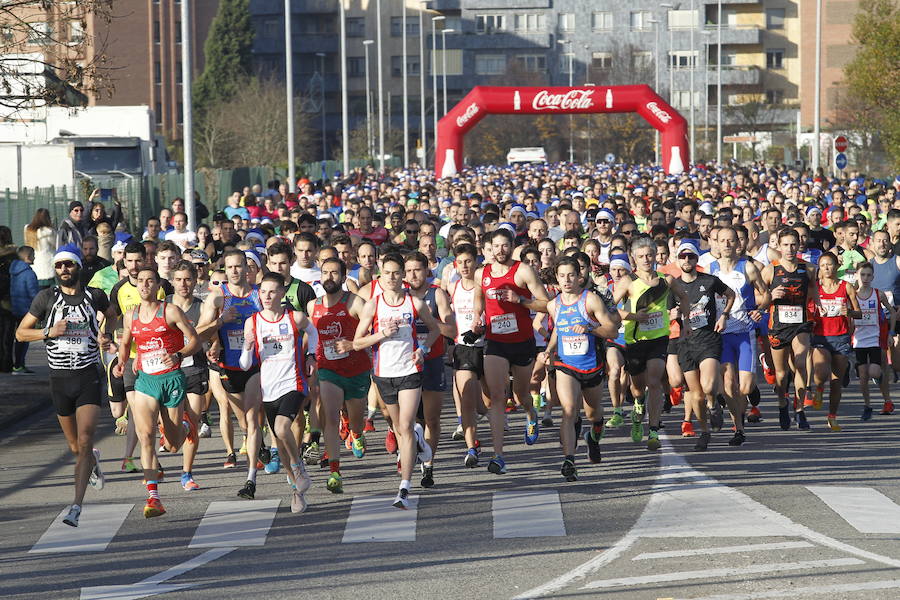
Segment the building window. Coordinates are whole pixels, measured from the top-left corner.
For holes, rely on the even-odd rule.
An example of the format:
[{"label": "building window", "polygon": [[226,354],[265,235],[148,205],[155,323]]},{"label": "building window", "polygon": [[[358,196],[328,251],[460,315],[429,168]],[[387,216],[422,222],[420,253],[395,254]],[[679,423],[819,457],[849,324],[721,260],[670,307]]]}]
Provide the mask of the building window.
[{"label": "building window", "polygon": [[162,70],[160,61],[154,61],[154,84],[162,84]]},{"label": "building window", "polygon": [[498,31],[502,31],[506,29],[506,19],[505,15],[495,14],[483,14],[479,15],[476,15],[476,33],[492,33]]},{"label": "building window", "polygon": [[592,17],[592,29],[595,31],[610,31],[613,27],[613,13],[609,11],[600,11],[598,12],[593,12]]},{"label": "building window", "polygon": [[162,124],[162,106],[161,102],[155,102],[155,120],[157,124]]},{"label": "building window", "polygon": [[646,51],[637,51],[632,53],[632,66],[636,69],[647,69],[651,67],[653,63],[653,56],[652,52]]},{"label": "building window", "polygon": [[784,100],[784,90],[766,90],[766,104],[782,104]]},{"label": "building window", "polygon": [[[406,32],[407,36],[417,37],[419,33],[418,17],[406,17]],[[391,17],[391,37],[401,37],[402,35],[401,25],[402,21],[402,17]]]},{"label": "building window", "polygon": [[175,21],[174,30],[174,36],[176,44],[181,44],[182,40],[181,21]]},{"label": "building window", "polygon": [[506,55],[482,54],[475,57],[475,70],[477,75],[501,75],[506,73]]},{"label": "building window", "polygon": [[785,8],[766,8],[766,25],[767,29],[784,29],[785,13]]},{"label": "building window", "polygon": [[[411,56],[407,55],[407,76],[418,76],[420,73],[420,64],[418,56]],[[391,56],[391,68],[393,77],[402,77],[402,56]],[[448,66],[448,72],[450,71],[449,64]]]},{"label": "building window", "polygon": [[607,71],[612,68],[612,52],[593,52],[592,57],[591,68],[595,70]]},{"label": "building window", "polygon": [[27,24],[29,28],[28,37],[28,44],[41,45],[50,43],[50,41],[52,31],[49,23],[45,22],[35,22]]},{"label": "building window", "polygon": [[559,71],[564,74],[570,74],[570,65],[574,70],[574,53],[560,53],[559,56]]},{"label": "building window", "polygon": [[155,44],[159,44],[161,41],[161,27],[159,21],[153,21],[153,40]]},{"label": "building window", "polygon": [[362,17],[348,17],[346,20],[346,27],[347,37],[365,37],[365,19]]},{"label": "building window", "polygon": [[630,16],[630,28],[634,31],[647,31],[651,29],[651,23],[652,15],[650,11],[631,11]]},{"label": "building window", "polygon": [[[457,32],[463,32],[463,24],[461,16],[447,16],[444,22],[444,29],[453,29]],[[505,20],[504,23],[505,26]]]},{"label": "building window", "polygon": [[575,17],[574,13],[559,13],[559,29],[562,31],[575,31]]},{"label": "building window", "polygon": [[183,115],[184,113],[183,108],[183,104],[182,102],[178,102],[177,107],[177,123],[182,125],[183,121]]},{"label": "building window", "polygon": [[784,49],[771,49],[766,51],[766,65],[768,69],[783,69]]},{"label": "building window", "polygon": [[176,61],[176,83],[181,85],[183,76],[182,69],[182,62],[178,61],[177,63]]},{"label": "building window", "polygon": [[516,62],[521,69],[528,72],[544,72],[547,68],[545,55],[535,54],[528,55],[516,55]]},{"label": "building window", "polygon": [[694,29],[697,23],[698,17],[697,11],[685,10],[668,10],[668,28],[671,30],[685,30]]},{"label": "building window", "polygon": [[[690,108],[691,104],[691,92],[688,90],[674,90],[672,93],[672,105],[676,108]],[[695,92],[693,104],[696,107],[701,105],[702,96],[700,92]]]},{"label": "building window", "polygon": [[515,14],[515,30],[521,32],[529,32],[542,31],[546,30],[546,15],[542,14],[528,13],[530,14]]},{"label": "building window", "polygon": [[276,39],[278,36],[283,26],[282,22],[277,19],[271,18],[261,20],[260,27],[260,37],[267,39]]},{"label": "building window", "polygon": [[697,55],[695,52],[682,50],[678,51],[669,52],[670,67],[673,69],[678,70],[690,69],[695,68]]},{"label": "building window", "polygon": [[84,39],[84,33],[83,22],[78,20],[74,20],[69,22],[69,41],[73,43],[81,43]]},{"label": "building window", "polygon": [[332,35],[336,33],[337,22],[333,15],[306,15],[305,18],[299,20],[299,33],[303,35]]},{"label": "building window", "polygon": [[348,77],[363,77],[365,74],[365,57],[347,57],[347,71]]}]

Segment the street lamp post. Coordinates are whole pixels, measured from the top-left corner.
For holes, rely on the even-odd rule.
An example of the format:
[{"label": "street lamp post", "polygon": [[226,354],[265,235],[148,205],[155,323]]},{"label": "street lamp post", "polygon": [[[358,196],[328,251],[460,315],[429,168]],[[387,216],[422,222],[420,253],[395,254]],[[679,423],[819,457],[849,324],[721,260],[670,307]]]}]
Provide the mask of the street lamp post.
[{"label": "street lamp post", "polygon": [[442,76],[443,98],[443,108],[442,115],[446,115],[448,109],[447,102],[447,70],[446,47],[446,34],[451,33],[455,33],[454,29],[450,28],[448,29],[442,29]]},{"label": "street lamp post", "polygon": [[690,60],[690,92],[689,133],[690,159],[696,162],[695,153],[695,100],[696,96],[695,89],[695,72],[697,65],[698,52],[695,46],[695,31],[697,24],[697,16],[695,13],[695,0],[691,0],[690,11],[692,20],[690,31],[690,47],[691,51]]},{"label": "street lamp post", "polygon": [[[593,165],[592,156],[592,125],[593,115],[589,114],[587,117],[587,161],[589,165]],[[585,87],[595,87],[595,83],[584,83]]]},{"label": "street lamp post", "polygon": [[[572,40],[558,40],[559,45],[564,45],[568,44],[568,76],[568,83],[569,87],[573,87],[573,59],[574,55],[573,50]],[[574,162],[574,138],[573,117],[570,113],[569,118],[569,134],[570,139],[569,150],[569,161],[570,163]]]},{"label": "street lamp post", "polygon": [[[671,104],[673,101],[673,57],[673,32],[671,24],[671,14],[667,13],[666,21],[668,32],[668,54],[667,67],[669,83],[668,92],[668,99]],[[673,4],[669,3],[660,3],[660,8],[670,11],[676,7]]]},{"label": "street lamp post", "polygon": [[436,141],[438,124],[437,77],[435,62],[435,56],[437,47],[436,38],[436,22],[445,20],[445,16],[439,15],[432,17],[432,45],[431,62],[433,97],[433,132]]},{"label": "street lamp post", "polygon": [[342,143],[343,173],[346,178],[349,172],[349,114],[347,72],[346,35],[346,17],[344,4],[344,0],[339,0],[340,36],[341,85],[342,115]]},{"label": "street lamp post", "polygon": [[419,6],[419,59],[420,81],[420,135],[422,150],[422,161],[421,165],[424,169],[427,164],[426,104],[425,95],[426,84],[424,44],[424,6]]},{"label": "street lamp post", "polygon": [[721,166],[723,149],[722,134],[722,1],[718,0],[717,5],[717,82],[717,104],[716,113],[717,157],[717,164]]},{"label": "street lamp post", "polygon": [[288,191],[292,193],[296,192],[295,161],[294,126],[293,101],[292,36],[291,13],[291,0],[285,0],[284,4],[285,16],[285,72],[287,113],[288,168],[287,172],[288,184]]},{"label": "street lamp post", "polygon": [[369,46],[374,43],[374,40],[363,40],[365,52],[366,110],[367,112],[366,120],[367,138],[367,149],[370,157],[374,155],[374,138],[372,124],[372,101],[370,81],[369,68],[370,61],[369,56]]},{"label": "street lamp post", "polygon": [[816,7],[815,59],[814,94],[814,147],[811,156],[811,161],[813,173],[817,173],[820,165],[820,152],[821,148],[820,131],[821,105],[821,42],[822,20],[822,0],[816,0]]},{"label": "street lamp post", "polygon": [[383,94],[382,36],[382,29],[381,0],[376,0],[376,17],[377,21],[376,26],[377,54],[378,100],[379,151],[379,170],[383,173],[385,168],[384,159],[384,117]]},{"label": "street lamp post", "polygon": [[184,179],[184,202],[189,231],[196,231],[196,216],[194,196],[194,174],[192,120],[192,28],[191,12],[192,3],[184,0],[181,7],[182,59],[182,91],[183,121],[182,125],[183,137]]},{"label": "street lamp post", "polygon": [[[659,64],[660,60],[659,51],[659,20],[650,18],[649,23],[653,25],[654,31],[654,89],[658,94],[659,88]],[[660,150],[659,131],[655,129],[654,138],[655,160],[655,164],[660,164]]]},{"label": "street lamp post", "polygon": [[409,138],[408,115],[407,49],[407,30],[406,1],[403,0],[402,5],[402,85],[403,107],[403,136],[404,168],[408,167],[409,163]]},{"label": "street lamp post", "polygon": [[321,52],[317,52],[316,55],[320,60],[320,73],[321,77],[320,92],[321,114],[322,144],[322,158],[323,164],[327,159],[326,123],[325,100],[325,80],[324,76],[325,74],[324,63],[326,54]]}]

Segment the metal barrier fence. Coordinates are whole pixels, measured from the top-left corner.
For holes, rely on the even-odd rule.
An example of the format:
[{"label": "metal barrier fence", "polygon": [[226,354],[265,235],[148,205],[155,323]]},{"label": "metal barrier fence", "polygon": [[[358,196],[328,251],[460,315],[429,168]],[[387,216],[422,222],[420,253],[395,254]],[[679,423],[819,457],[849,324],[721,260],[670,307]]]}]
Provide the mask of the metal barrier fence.
[{"label": "metal barrier fence", "polygon": [[[161,207],[170,206],[174,198],[183,196],[184,184],[183,171],[129,178],[95,178],[91,180],[80,180],[73,188],[61,187],[9,189],[0,192],[0,223],[10,227],[15,244],[24,244],[23,226],[29,224],[38,208],[48,208],[55,228],[67,217],[69,201],[77,199],[86,204],[92,190],[98,188],[115,189],[125,215],[125,227],[132,232],[142,232],[148,217],[159,214]],[[265,189],[268,182],[276,179],[284,180],[285,171],[271,167],[244,167],[233,169],[203,169],[195,171],[194,188],[212,215],[227,206],[227,198],[235,191],[241,191],[244,187],[259,184]],[[317,180],[323,178],[332,179],[343,167],[341,161],[323,161],[298,165],[297,176]],[[367,161],[350,161],[351,168],[364,167],[371,163]],[[389,167],[399,166],[399,159],[385,161]]]}]

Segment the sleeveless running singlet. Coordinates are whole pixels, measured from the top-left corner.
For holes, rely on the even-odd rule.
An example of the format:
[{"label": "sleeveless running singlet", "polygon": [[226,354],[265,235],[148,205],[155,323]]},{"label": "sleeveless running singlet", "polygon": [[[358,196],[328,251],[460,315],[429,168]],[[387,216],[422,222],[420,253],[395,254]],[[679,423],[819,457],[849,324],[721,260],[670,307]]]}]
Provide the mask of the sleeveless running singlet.
[{"label": "sleeveless running singlet", "polygon": [[505,275],[499,276],[492,275],[492,264],[484,266],[482,283],[485,297],[486,339],[501,342],[521,342],[535,338],[529,309],[520,303],[514,303],[498,300],[497,291],[503,289],[510,289],[523,298],[532,299],[531,291],[515,284],[515,275],[521,263],[516,261]]},{"label": "sleeveless running singlet", "polygon": [[280,319],[274,322],[266,320],[259,311],[251,316],[256,344],[256,363],[260,365],[260,380],[264,402],[273,402],[292,391],[307,393],[304,363],[304,354],[301,350],[302,334],[297,328],[294,318],[294,312],[286,309]]},{"label": "sleeveless running singlet", "polygon": [[773,266],[773,276],[770,291],[782,285],[786,292],[784,297],[779,299],[773,299],[770,309],[770,328],[774,330],[794,326],[805,324],[809,319],[807,312],[807,288],[810,282],[805,265],[801,263],[797,264],[795,271],[791,272],[787,271],[782,264],[775,262]]},{"label": "sleeveless running singlet", "polygon": [[[554,319],[557,335],[557,350],[558,360],[554,363],[558,366],[563,366],[579,372],[588,374],[596,372],[602,368],[604,363],[602,357],[603,345],[600,339],[589,332],[599,324],[589,317],[586,307],[587,290],[583,290],[575,303],[568,305],[563,302],[561,294],[556,297],[557,307],[555,312]],[[575,333],[574,328],[580,325],[588,330],[583,333]]]},{"label": "sleeveless running singlet", "polygon": [[884,291],[890,303],[896,306],[896,302],[900,302],[900,269],[897,265],[896,256],[891,254],[886,261],[882,263],[878,263],[877,259],[873,259],[869,262],[873,265],[874,277],[871,284],[873,288]]},{"label": "sleeveless running singlet", "polygon": [[[458,332],[455,341],[456,344],[463,345],[467,345],[463,339],[463,334],[472,330],[475,325],[474,320],[474,308],[475,286],[467,290],[460,279],[455,282],[452,287],[451,298],[451,303],[454,313]],[[483,335],[472,345],[480,347],[484,345],[484,336]]]},{"label": "sleeveless running singlet", "polygon": [[336,340],[353,340],[359,321],[349,313],[347,306],[349,292],[343,294],[339,302],[329,308],[324,305],[324,297],[319,298],[315,301],[313,313],[311,319],[318,332],[319,338],[319,344],[315,351],[317,361],[319,368],[330,370],[343,377],[353,377],[371,369],[371,361],[367,352],[363,351],[338,352],[335,347]]},{"label": "sleeveless running singlet", "polygon": [[[423,300],[429,308],[435,319],[439,319],[438,311],[435,298],[437,286],[432,285],[427,290]],[[435,358],[443,355],[445,342],[442,334],[437,339],[432,346],[429,353],[425,358],[426,360]],[[429,330],[425,324],[421,319],[417,318],[415,324],[418,344],[422,346],[427,339]]]},{"label": "sleeveless running singlet", "polygon": [[814,335],[825,336],[835,336],[847,334],[849,330],[849,318],[841,312],[843,307],[849,308],[849,297],[847,293],[847,281],[841,281],[836,290],[831,293],[825,291],[821,283],[817,283],[820,302],[824,315],[817,311],[814,315]]},{"label": "sleeveless running singlet", "polygon": [[[748,313],[756,308],[755,292],[753,286],[748,280],[746,274],[747,258],[740,258],[735,264],[733,270],[727,272],[723,271],[718,260],[710,264],[709,273],[716,276],[724,283],[735,292],[735,299],[723,333],[742,333],[750,331],[754,324]],[[720,311],[724,309],[724,304],[718,307]]]},{"label": "sleeveless running singlet", "polygon": [[625,330],[625,340],[628,345],[639,341],[651,340],[668,337],[670,332],[669,323],[669,297],[671,293],[668,284],[663,277],[659,276],[656,284],[652,288],[636,275],[631,275],[633,280],[632,290],[626,303],[629,312],[635,313],[644,308],[648,315],[648,320],[643,323],[636,321],[626,321]]},{"label": "sleeveless running singlet", "polygon": [[418,347],[415,328],[416,311],[411,297],[408,293],[404,293],[401,303],[395,306],[388,303],[381,294],[375,298],[376,304],[374,322],[374,332],[378,333],[390,323],[395,322],[398,326],[398,331],[376,344],[374,355],[374,375],[380,377],[400,377],[417,373],[421,371],[421,366],[415,363],[413,353]]},{"label": "sleeveless running singlet", "polygon": [[131,330],[131,334],[137,348],[137,359],[138,369],[148,375],[159,375],[180,369],[180,361],[171,367],[166,367],[163,363],[164,355],[177,353],[184,345],[184,337],[181,330],[168,324],[165,318],[166,301],[161,303],[155,315],[148,324],[140,321],[139,306],[133,307]]},{"label": "sleeveless running singlet", "polygon": [[[229,307],[234,306],[240,317],[236,322],[224,323],[219,329],[218,333],[222,349],[220,366],[226,369],[235,370],[241,370],[239,361],[244,341],[244,322],[254,314],[262,309],[257,286],[251,286],[251,291],[249,295],[242,297],[233,295],[230,291],[227,283],[222,283],[223,301],[222,312],[226,311]],[[254,366],[259,365],[254,358]]]},{"label": "sleeveless running singlet", "polygon": [[852,347],[857,348],[879,347],[882,326],[884,319],[880,304],[878,290],[873,288],[868,298],[863,298],[858,292],[857,297],[863,318],[853,320],[855,326],[852,338]]}]

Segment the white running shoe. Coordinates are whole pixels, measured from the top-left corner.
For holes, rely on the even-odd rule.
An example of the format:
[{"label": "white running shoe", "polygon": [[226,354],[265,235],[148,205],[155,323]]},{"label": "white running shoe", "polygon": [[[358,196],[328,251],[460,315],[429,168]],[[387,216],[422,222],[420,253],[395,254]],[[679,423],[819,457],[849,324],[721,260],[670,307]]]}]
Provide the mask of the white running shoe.
[{"label": "white running shoe", "polygon": [[73,527],[78,527],[79,519],[81,512],[81,507],[76,505],[72,505],[69,511],[63,520],[63,523]]},{"label": "white running shoe", "polygon": [[202,423],[199,432],[199,437],[204,438],[211,438],[211,430],[210,426],[205,423]]},{"label": "white running shoe", "polygon": [[398,493],[392,505],[396,508],[406,510],[409,508],[409,502],[408,498],[409,490],[401,488]]},{"label": "white running shoe", "polygon": [[98,490],[102,490],[105,484],[105,477],[100,466],[100,450],[94,447],[93,452],[93,465],[89,480],[91,486]]},{"label": "white running shoe", "polygon": [[305,511],[307,507],[307,503],[302,493],[297,490],[298,489],[293,489],[291,499],[291,509],[292,513],[301,513]]},{"label": "white running shoe", "polygon": [[433,455],[432,450],[430,446],[424,438],[424,431],[421,424],[417,423],[414,427],[417,449],[417,460],[422,463],[431,462]]},{"label": "white running shoe", "polygon": [[296,488],[300,494],[304,493],[311,487],[312,483],[311,479],[305,468],[302,464],[292,465],[293,474],[296,484]]}]

